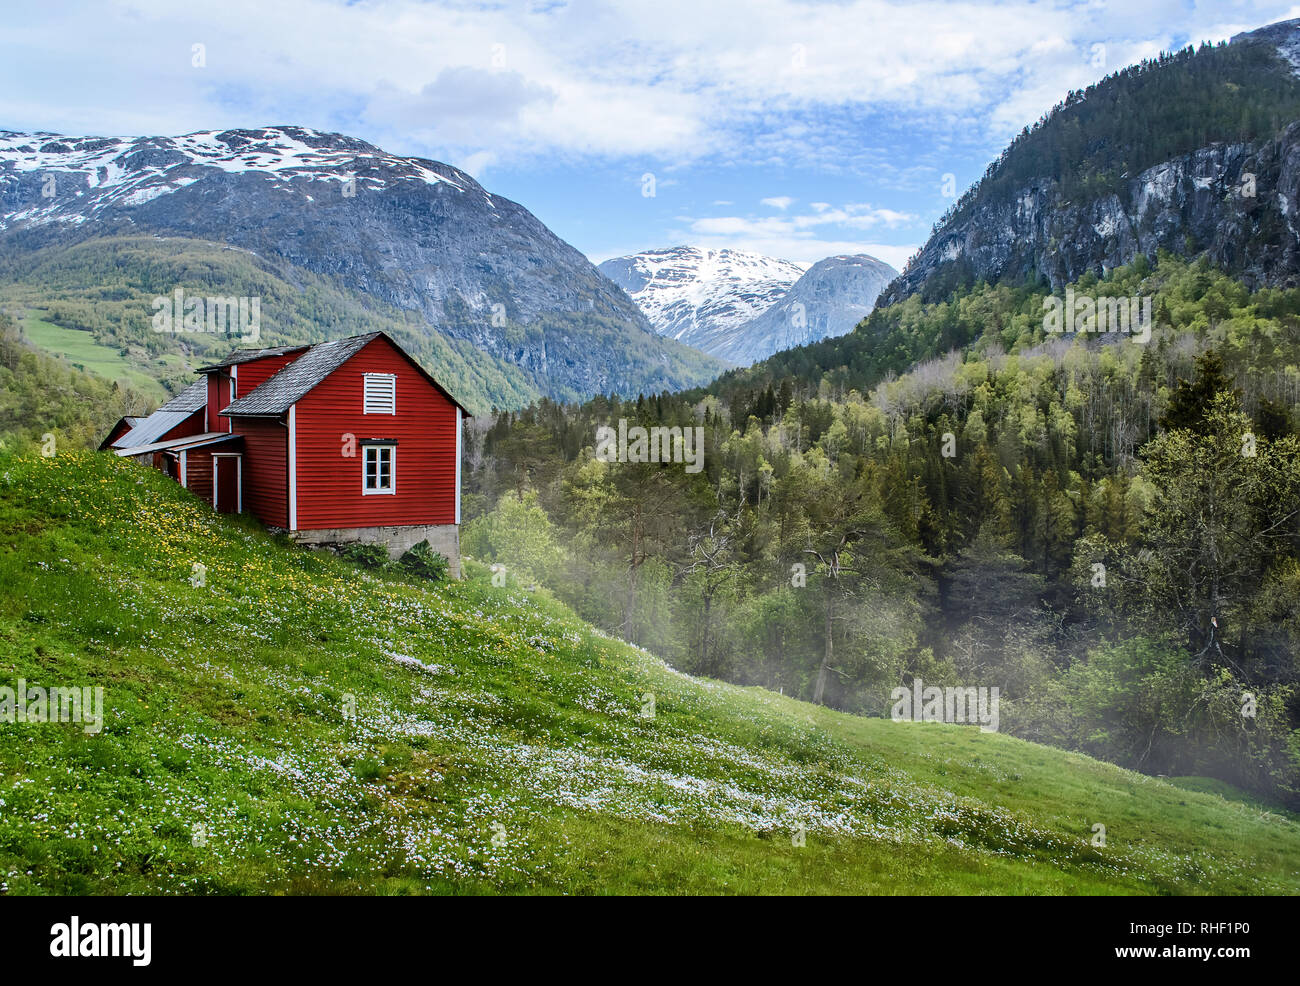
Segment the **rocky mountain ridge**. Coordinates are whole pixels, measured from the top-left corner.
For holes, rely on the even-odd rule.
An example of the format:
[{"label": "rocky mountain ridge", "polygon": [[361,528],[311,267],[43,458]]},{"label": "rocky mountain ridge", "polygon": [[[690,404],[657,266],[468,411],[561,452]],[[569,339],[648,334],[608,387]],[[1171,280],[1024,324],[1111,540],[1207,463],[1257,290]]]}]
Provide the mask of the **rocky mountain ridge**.
[{"label": "rocky mountain ridge", "polygon": [[0,243],[13,254],[101,237],[148,234],[210,240],[296,265],[411,314],[431,330],[462,340],[525,371],[541,393],[566,400],[596,393],[658,391],[706,381],[722,367],[717,361],[655,334],[632,300],[522,206],[489,192],[465,172],[433,160],[393,155],[355,138],[295,126],[195,133],[179,137],[98,138],[0,132]]}]

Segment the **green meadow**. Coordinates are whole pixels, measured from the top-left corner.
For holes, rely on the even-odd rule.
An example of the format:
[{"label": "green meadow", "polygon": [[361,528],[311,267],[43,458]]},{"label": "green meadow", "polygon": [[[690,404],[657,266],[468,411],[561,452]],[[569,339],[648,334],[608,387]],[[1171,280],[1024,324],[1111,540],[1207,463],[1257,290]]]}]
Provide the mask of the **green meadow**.
[{"label": "green meadow", "polygon": [[[90,332],[56,325],[44,317],[45,313],[29,308],[20,320],[22,331],[29,341],[52,354],[64,356],[74,366],[108,380],[128,385],[144,394],[163,400],[168,395],[157,378],[131,362],[118,350],[98,343]],[[176,371],[184,367],[177,357],[162,357],[160,364],[172,363],[171,370]]]},{"label": "green meadow", "polygon": [[102,687],[102,722],[0,723],[0,892],[15,894],[513,893],[1292,894],[1300,890],[1300,826],[1295,818],[1192,779],[1172,783],[977,728],[854,717],[763,691],[682,675],[649,653],[597,632],[540,590],[494,585],[487,569],[470,561],[464,582],[427,583],[397,571],[373,571],[269,537],[248,519],[220,517],[158,473],[103,455],[78,452],[49,458],[0,452],[0,685]]}]

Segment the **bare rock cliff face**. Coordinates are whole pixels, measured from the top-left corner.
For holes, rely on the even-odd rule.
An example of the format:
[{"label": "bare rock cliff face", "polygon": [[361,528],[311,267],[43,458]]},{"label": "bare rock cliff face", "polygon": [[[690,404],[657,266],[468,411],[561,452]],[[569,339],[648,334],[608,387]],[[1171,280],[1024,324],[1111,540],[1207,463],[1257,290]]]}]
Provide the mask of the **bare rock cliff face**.
[{"label": "bare rock cliff face", "polygon": [[[1090,271],[1097,273],[1164,250],[1183,256],[1202,256],[1253,286],[1293,286],[1300,282],[1300,45],[1300,18],[1234,37],[1231,44],[1168,56],[1139,70],[1127,70],[1075,94],[1034,130],[1023,133],[937,228],[923,249],[881,296],[882,306],[919,292],[930,301],[972,281],[1041,279],[1056,289]],[[1237,140],[1188,140],[1196,132],[1252,134]],[[1183,142],[1178,153],[1152,153],[1172,142]]]},{"label": "bare rock cliff face", "polygon": [[1262,143],[1213,145],[1148,169],[1126,183],[1122,193],[1100,197],[1082,205],[1060,205],[1050,178],[1024,186],[1012,202],[977,207],[969,219],[937,233],[886,294],[889,301],[900,300],[953,264],[976,278],[991,281],[1041,275],[1056,289],[1089,271],[1098,272],[1131,262],[1138,254],[1153,256],[1161,248],[1180,255],[1206,254],[1214,264],[1239,274],[1251,285],[1293,286],[1300,282],[1300,227],[1297,223],[1297,205],[1300,201],[1300,123],[1294,123],[1279,139]]}]

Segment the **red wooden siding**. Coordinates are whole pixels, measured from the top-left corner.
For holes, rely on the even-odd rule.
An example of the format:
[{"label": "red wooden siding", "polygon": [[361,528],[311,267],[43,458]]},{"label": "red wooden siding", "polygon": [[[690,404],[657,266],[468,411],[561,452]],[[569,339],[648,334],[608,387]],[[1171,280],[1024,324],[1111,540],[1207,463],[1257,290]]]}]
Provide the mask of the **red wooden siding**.
[{"label": "red wooden siding", "polygon": [[213,465],[211,448],[198,448],[200,449],[183,450],[181,454],[185,456],[185,486],[209,505],[213,506]]},{"label": "red wooden siding", "polygon": [[205,415],[203,411],[195,411],[183,422],[167,432],[157,441],[167,441],[204,433],[206,425],[205,420]]},{"label": "red wooden siding", "polygon": [[208,371],[207,432],[239,430],[231,427],[230,419],[219,415],[234,399],[245,396],[299,356],[303,355],[304,351],[295,352],[251,360],[225,367],[225,371],[232,379],[227,379],[218,371]]},{"label": "red wooden siding", "polygon": [[231,514],[239,512],[241,508],[242,456],[214,454],[212,458],[215,475],[215,507],[221,513]]},{"label": "red wooden siding", "polygon": [[214,370],[207,373],[208,386],[206,412],[206,432],[229,431],[228,419],[219,417],[219,411],[225,408],[230,402],[230,381],[219,371]]},{"label": "red wooden siding", "polygon": [[[287,428],[277,419],[241,417],[235,419],[235,430],[244,437],[243,484],[243,507],[265,525],[288,529],[287,456]],[[242,391],[243,377],[241,372],[240,387]]]},{"label": "red wooden siding", "polygon": [[[251,360],[230,367],[237,380],[235,398],[246,396],[281,369],[306,353],[305,349],[291,353]],[[224,422],[230,419],[222,418],[223,425],[217,430],[225,430]],[[224,410],[227,404],[222,404],[218,410]]]},{"label": "red wooden siding", "polygon": [[103,442],[102,448],[110,448],[112,444],[129,432],[134,427],[124,419],[114,426]]},{"label": "red wooden siding", "polygon": [[[302,530],[421,524],[451,524],[455,522],[456,436],[456,407],[382,336],[367,345],[298,402],[296,410],[297,527]],[[394,494],[363,494],[363,446],[368,439],[396,441]],[[392,373],[396,375],[396,415],[363,414],[363,374]],[[355,457],[343,456],[345,433],[356,436]]]}]

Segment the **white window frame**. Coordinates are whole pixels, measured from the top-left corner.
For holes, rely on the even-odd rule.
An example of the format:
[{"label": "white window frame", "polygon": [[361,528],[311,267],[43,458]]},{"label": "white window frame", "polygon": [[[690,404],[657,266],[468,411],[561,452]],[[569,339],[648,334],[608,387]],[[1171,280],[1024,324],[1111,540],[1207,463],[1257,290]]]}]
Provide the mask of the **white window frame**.
[{"label": "white window frame", "polygon": [[[396,415],[396,374],[388,373],[363,373],[363,414],[389,414]],[[377,382],[381,380],[386,381],[391,391],[391,410],[370,410],[369,393],[372,381]]]},{"label": "white window frame", "polygon": [[[362,495],[396,495],[396,456],[397,446],[393,443],[362,443],[362,453],[361,457],[362,471]],[[379,451],[386,450],[390,453],[389,470],[390,487],[382,489],[377,488],[373,489],[368,487],[367,481],[368,475],[368,454],[371,449]],[[377,474],[382,473],[382,470],[377,469]]]}]

